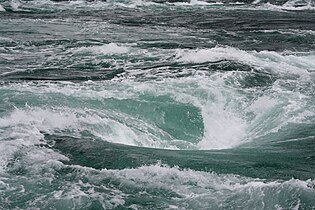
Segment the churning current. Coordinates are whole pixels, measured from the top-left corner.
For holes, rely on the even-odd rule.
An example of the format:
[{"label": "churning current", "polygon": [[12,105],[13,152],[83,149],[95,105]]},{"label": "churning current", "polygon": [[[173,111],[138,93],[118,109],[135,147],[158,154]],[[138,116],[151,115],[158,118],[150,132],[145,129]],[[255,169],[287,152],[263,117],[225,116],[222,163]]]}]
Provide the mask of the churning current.
[{"label": "churning current", "polygon": [[131,0],[88,1],[12,0],[0,0],[0,209],[197,209],[276,209],[281,210],[294,209],[315,210],[315,0],[225,0],[221,1]]}]

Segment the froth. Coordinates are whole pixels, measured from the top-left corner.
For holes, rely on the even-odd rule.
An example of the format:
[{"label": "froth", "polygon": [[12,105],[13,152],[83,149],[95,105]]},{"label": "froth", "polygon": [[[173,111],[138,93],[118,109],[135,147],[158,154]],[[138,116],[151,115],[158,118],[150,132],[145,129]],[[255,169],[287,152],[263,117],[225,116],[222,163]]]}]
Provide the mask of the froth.
[{"label": "froth", "polygon": [[[9,115],[0,118],[0,127],[1,131],[0,142],[2,152],[1,153],[1,158],[0,167],[3,169],[14,154],[19,153],[26,153],[30,155],[35,150],[34,156],[39,150],[32,146],[39,144],[45,144],[44,139],[44,133],[51,133],[60,130],[65,129],[71,125],[75,123],[76,120],[74,115],[70,113],[64,113],[53,110],[42,109],[38,108],[30,109],[30,108],[25,110],[17,109],[13,110]],[[37,158],[31,158],[29,159],[40,160]]]},{"label": "froth", "polygon": [[246,121],[242,120],[242,118],[233,113],[228,112],[216,106],[216,110],[210,112],[205,110],[206,113],[203,114],[204,118],[205,129],[204,133],[204,137],[201,142],[198,143],[198,147],[201,149],[223,149],[232,148],[244,143],[246,135],[246,129],[247,125]]},{"label": "froth", "polygon": [[6,11],[2,6],[0,3],[0,12],[5,12]]},{"label": "froth", "polygon": [[197,63],[214,62],[218,62],[227,60],[234,61],[249,65],[259,70],[270,71],[277,74],[285,74],[289,73],[293,75],[297,75],[306,78],[309,76],[309,71],[313,71],[315,67],[314,59],[314,55],[312,54],[304,56],[287,55],[283,55],[279,53],[272,51],[263,51],[259,52],[255,51],[251,51],[249,52],[235,48],[229,47],[216,47],[209,49],[187,50],[184,51],[182,50],[177,51],[177,57],[178,61],[188,63]]},{"label": "froth", "polygon": [[[191,139],[190,142],[174,138],[166,131],[150,120],[141,119],[128,113],[111,110],[106,110],[91,109],[87,108],[83,109],[57,108],[56,110],[44,109],[36,109],[31,111],[23,110],[14,111],[11,115],[11,118],[17,118],[16,122],[25,119],[29,119],[24,124],[34,124],[36,129],[46,132],[65,129],[71,132],[77,133],[83,130],[87,130],[95,136],[110,142],[139,146],[169,149],[217,149],[230,148],[239,145],[242,141],[246,127],[246,123],[238,113],[237,104],[232,95],[236,96],[234,90],[224,87],[224,81],[220,72],[218,75],[214,75],[212,79],[199,77],[195,78],[187,78],[166,80],[162,83],[158,82],[139,82],[125,81],[123,85],[111,83],[111,86],[101,83],[95,83],[85,86],[73,84],[54,84],[42,86],[37,84],[36,86],[23,84],[23,89],[38,94],[48,94],[61,93],[71,97],[78,97],[85,100],[89,99],[98,100],[109,98],[125,99],[138,101],[141,95],[150,95],[154,97],[165,96],[170,97],[175,101],[171,103],[185,104],[189,103],[196,107],[200,112],[204,126],[204,136],[202,141],[198,144],[199,139]],[[15,122],[8,121],[7,126],[12,126]],[[20,84],[11,88],[21,89]],[[57,127],[59,121],[66,122]],[[52,115],[51,119],[46,119],[48,115]],[[182,126],[180,122],[175,126]],[[199,116],[192,116],[191,121],[195,117]],[[195,135],[190,138],[197,138]],[[187,115],[191,115],[188,110]],[[160,118],[164,118],[163,114]],[[55,121],[57,125],[53,125]]]},{"label": "froth", "polygon": [[74,51],[77,52],[89,52],[97,54],[103,54],[105,55],[110,54],[108,55],[115,54],[122,54],[127,53],[129,49],[127,47],[118,45],[115,43],[111,43],[107,44],[99,46],[86,47],[82,47]]},{"label": "froth", "polygon": [[294,0],[288,0],[287,2],[280,6],[271,4],[272,3],[266,3],[264,6],[267,8],[278,10],[291,11],[311,10],[315,10],[314,4],[309,0],[304,1]]},{"label": "froth", "polygon": [[[242,117],[243,111],[239,102],[242,101],[244,96],[239,95],[233,88],[228,88],[224,83],[224,77],[222,73],[212,74],[211,78],[205,78],[202,76],[194,78],[188,78],[165,81],[164,87],[162,87],[150,84],[151,85],[141,86],[143,91],[149,92],[151,94],[160,95],[167,94],[180,103],[191,103],[200,110],[203,119],[204,131],[203,138],[196,145],[197,149],[223,149],[232,148],[241,144],[247,141],[246,134],[247,124],[246,120]],[[185,85],[185,89],[181,88],[184,83]]]},{"label": "froth", "polygon": [[[252,206],[266,208],[266,205],[271,208],[277,205],[287,208],[291,208],[291,204],[299,200],[306,201],[308,196],[314,195],[314,181],[310,180],[304,181],[293,179],[286,181],[270,181],[259,179],[254,179],[240,176],[216,174],[216,173],[196,171],[188,169],[181,169],[177,167],[170,167],[165,165],[157,164],[156,165],[144,166],[134,169],[112,170],[102,170],[101,174],[97,176],[100,181],[109,177],[115,177],[114,180],[128,189],[132,188],[136,192],[141,194],[144,191],[149,194],[159,191],[165,192],[168,196],[168,205],[176,206],[179,208],[188,207],[197,209],[204,208],[231,208],[237,205],[247,207]],[[283,196],[286,196],[287,200],[282,200]],[[247,199],[249,195],[252,199]]]},{"label": "froth", "polygon": [[19,8],[21,4],[18,0],[11,0],[10,3],[11,8],[15,11],[17,11]]},{"label": "froth", "polygon": [[[125,79],[121,82],[115,80],[111,81],[75,83],[70,82],[50,83],[41,82],[31,83],[14,83],[6,85],[1,88],[5,92],[9,90],[9,95],[15,96],[17,91],[19,95],[32,94],[35,103],[52,104],[51,99],[60,101],[56,107],[38,108],[19,108],[0,120],[6,133],[13,138],[21,138],[20,134],[27,133],[38,139],[42,139],[42,133],[68,132],[72,135],[79,135],[83,131],[87,131],[95,137],[111,142],[137,146],[170,149],[228,149],[277,131],[290,123],[302,123],[311,122],[314,112],[311,98],[312,90],[308,87],[309,81],[302,81],[288,78],[285,74],[278,75],[275,82],[263,84],[263,88],[244,88],[240,85],[247,76],[258,76],[253,72],[223,71],[215,71],[210,74],[202,74],[202,70],[191,76],[173,79],[164,78],[160,81],[146,81],[138,82],[131,79]],[[278,68],[288,65],[300,69],[305,67],[312,68],[313,62],[309,56],[282,55],[274,52],[249,52],[238,50],[234,48],[212,48],[214,49],[191,51],[180,51],[177,59],[183,62],[200,62],[199,57],[187,56],[204,52],[206,57],[201,61],[215,60],[215,61],[227,56],[255,64],[265,64],[270,68],[278,61]],[[193,121],[197,118],[199,131],[188,133],[190,139],[181,139],[180,135],[175,136],[166,128],[170,125],[179,131],[188,125],[179,121],[174,124],[173,119],[165,119],[163,114],[168,107],[174,108],[172,104],[187,108],[185,119]],[[147,112],[155,112],[146,104],[154,103],[159,107],[156,102],[160,97],[169,100],[170,104],[164,104],[155,117],[142,116],[136,108],[124,106],[129,103],[147,107]],[[112,104],[122,104],[122,107],[113,108]],[[189,110],[197,110],[192,117]],[[11,127],[19,128],[13,133]],[[170,120],[172,124],[165,124],[166,120]],[[242,58],[242,53],[250,59]],[[110,106],[105,106],[108,100]],[[62,106],[74,106],[75,108]],[[177,116],[171,116],[178,120]],[[28,137],[21,135],[24,139]]]},{"label": "froth", "polygon": [[[309,199],[315,195],[314,186],[314,180],[308,180],[304,181],[296,179],[285,181],[279,180],[273,181],[261,179],[257,179],[229,174],[220,174],[212,172],[198,171],[190,169],[182,169],[176,166],[172,167],[158,163],[154,165],[148,165],[127,169],[107,169],[97,170],[90,168],[77,165],[62,165],[61,167],[72,169],[70,174],[61,182],[53,176],[47,177],[48,174],[43,174],[42,171],[35,170],[32,178],[19,180],[19,177],[15,177],[14,183],[4,179],[0,180],[0,191],[2,186],[11,191],[19,189],[21,182],[25,185],[34,185],[38,182],[45,185],[45,180],[55,180],[54,184],[59,188],[51,188],[51,191],[43,193],[43,187],[37,188],[35,192],[33,188],[22,189],[24,194],[34,196],[34,199],[27,204],[32,207],[38,205],[46,207],[60,205],[69,207],[74,205],[77,207],[89,206],[92,202],[100,203],[104,209],[110,208],[121,207],[136,209],[141,209],[147,207],[148,202],[140,202],[143,200],[155,200],[151,204],[153,208],[204,209],[230,209],[236,206],[246,209],[257,208],[274,208],[275,206],[286,209],[291,209],[299,203],[303,204],[314,205],[314,201]],[[39,152],[37,157],[41,160],[45,154]],[[47,165],[47,168],[52,168],[57,166]],[[137,201],[136,205],[133,201]]]}]

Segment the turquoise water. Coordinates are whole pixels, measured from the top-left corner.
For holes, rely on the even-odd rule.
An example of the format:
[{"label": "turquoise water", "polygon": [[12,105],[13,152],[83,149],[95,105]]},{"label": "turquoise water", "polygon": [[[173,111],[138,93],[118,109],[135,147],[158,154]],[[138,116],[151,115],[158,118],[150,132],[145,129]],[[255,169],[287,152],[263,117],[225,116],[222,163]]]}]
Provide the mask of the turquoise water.
[{"label": "turquoise water", "polygon": [[126,1],[62,1],[36,0],[32,1],[0,0],[0,205],[0,209],[315,209],[315,50],[315,1],[266,1],[178,2]]}]

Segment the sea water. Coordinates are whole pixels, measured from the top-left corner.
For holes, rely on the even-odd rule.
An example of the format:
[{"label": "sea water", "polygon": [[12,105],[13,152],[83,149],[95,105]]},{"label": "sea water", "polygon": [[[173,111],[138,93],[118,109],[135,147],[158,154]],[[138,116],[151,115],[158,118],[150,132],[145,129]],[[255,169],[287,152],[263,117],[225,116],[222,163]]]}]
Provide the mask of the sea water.
[{"label": "sea water", "polygon": [[158,3],[150,0],[66,1],[35,0],[31,1],[11,0],[0,0],[0,209],[257,209],[315,209],[315,2],[311,0],[271,0],[163,2]]}]

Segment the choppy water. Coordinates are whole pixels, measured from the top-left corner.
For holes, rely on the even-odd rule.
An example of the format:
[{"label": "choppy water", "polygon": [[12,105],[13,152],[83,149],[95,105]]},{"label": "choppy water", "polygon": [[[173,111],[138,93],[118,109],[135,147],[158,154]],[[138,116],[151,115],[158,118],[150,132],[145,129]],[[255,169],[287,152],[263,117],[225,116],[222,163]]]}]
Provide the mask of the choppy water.
[{"label": "choppy water", "polygon": [[265,0],[208,2],[193,0],[188,3],[158,3],[143,0],[77,1],[54,2],[46,0],[21,1],[17,0],[0,0],[0,209],[227,209],[315,209],[315,1],[308,0],[269,1]]}]

